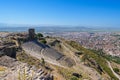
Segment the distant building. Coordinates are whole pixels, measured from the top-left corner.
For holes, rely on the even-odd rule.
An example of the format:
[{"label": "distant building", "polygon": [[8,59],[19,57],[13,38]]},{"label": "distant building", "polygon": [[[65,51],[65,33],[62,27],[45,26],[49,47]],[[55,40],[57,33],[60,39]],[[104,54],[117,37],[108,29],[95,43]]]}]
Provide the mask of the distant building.
[{"label": "distant building", "polygon": [[29,34],[29,40],[34,40],[35,38],[35,29],[31,28],[28,30]]}]

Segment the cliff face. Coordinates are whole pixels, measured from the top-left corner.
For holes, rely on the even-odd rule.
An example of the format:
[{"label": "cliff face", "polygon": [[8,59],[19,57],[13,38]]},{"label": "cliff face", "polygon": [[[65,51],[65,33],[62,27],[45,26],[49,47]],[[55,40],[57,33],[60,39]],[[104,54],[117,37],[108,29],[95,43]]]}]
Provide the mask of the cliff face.
[{"label": "cliff face", "polygon": [[0,55],[5,55],[9,56],[13,58],[16,58],[16,48],[13,46],[9,46],[1,48],[0,53]]},{"label": "cliff face", "polygon": [[30,55],[35,57],[39,59],[44,58],[45,60],[46,61],[53,64],[61,66],[67,66],[72,67],[74,64],[75,66],[75,64],[74,60],[71,59],[66,57],[66,56],[59,52],[58,52],[54,49],[46,45],[39,43],[35,41],[31,41],[24,43],[22,46],[23,50],[28,54],[30,54]]},{"label": "cliff face", "polygon": [[4,53],[8,56],[15,58],[16,58],[16,48],[14,47],[7,47],[6,49],[5,47]]}]

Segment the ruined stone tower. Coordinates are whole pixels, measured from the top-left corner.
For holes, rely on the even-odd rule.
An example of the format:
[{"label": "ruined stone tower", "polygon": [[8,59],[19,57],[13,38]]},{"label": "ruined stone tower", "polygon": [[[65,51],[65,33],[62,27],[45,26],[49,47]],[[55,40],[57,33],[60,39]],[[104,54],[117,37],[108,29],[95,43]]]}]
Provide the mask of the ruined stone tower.
[{"label": "ruined stone tower", "polygon": [[35,38],[35,29],[31,28],[28,30],[29,34],[29,40],[34,40]]}]

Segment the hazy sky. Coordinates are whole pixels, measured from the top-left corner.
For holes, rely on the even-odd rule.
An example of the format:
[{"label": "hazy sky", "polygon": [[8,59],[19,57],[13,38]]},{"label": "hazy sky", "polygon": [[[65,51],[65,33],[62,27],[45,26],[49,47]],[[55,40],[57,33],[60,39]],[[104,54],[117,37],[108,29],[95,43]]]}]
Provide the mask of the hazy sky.
[{"label": "hazy sky", "polygon": [[53,25],[71,25],[89,26],[99,26],[106,27],[110,26],[115,27],[120,27],[120,0],[0,0],[0,23],[20,24],[28,24]]}]

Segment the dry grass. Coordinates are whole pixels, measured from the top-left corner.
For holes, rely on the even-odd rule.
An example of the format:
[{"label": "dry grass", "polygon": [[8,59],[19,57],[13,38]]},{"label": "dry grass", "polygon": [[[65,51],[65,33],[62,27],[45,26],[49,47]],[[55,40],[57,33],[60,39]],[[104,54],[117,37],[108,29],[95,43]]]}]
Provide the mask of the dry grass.
[{"label": "dry grass", "polygon": [[0,71],[5,71],[7,69],[5,67],[1,66],[0,67]]}]

